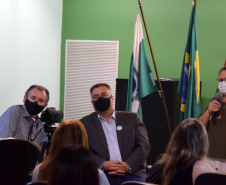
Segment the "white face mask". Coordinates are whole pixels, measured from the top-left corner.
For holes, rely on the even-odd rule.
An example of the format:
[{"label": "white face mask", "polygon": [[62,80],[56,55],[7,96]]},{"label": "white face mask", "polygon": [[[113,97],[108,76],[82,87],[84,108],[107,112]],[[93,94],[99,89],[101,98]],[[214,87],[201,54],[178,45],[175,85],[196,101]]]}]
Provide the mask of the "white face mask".
[{"label": "white face mask", "polygon": [[226,94],[226,82],[224,81],[222,82],[218,82],[218,88],[225,96]]}]

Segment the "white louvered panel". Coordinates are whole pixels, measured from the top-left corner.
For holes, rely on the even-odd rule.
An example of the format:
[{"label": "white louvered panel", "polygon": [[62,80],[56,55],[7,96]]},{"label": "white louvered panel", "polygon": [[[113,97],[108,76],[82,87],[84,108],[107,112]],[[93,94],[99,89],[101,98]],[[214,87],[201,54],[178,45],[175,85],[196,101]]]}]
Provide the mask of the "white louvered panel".
[{"label": "white louvered panel", "polygon": [[118,61],[119,41],[96,41],[74,40],[66,40],[66,51],[65,74],[65,86],[64,109],[64,119],[79,119],[86,115],[87,115],[94,111],[91,102],[91,98],[89,92],[90,87],[95,84],[100,82],[107,83],[111,86],[112,90],[112,94],[115,98],[116,85],[116,81],[118,70]]}]

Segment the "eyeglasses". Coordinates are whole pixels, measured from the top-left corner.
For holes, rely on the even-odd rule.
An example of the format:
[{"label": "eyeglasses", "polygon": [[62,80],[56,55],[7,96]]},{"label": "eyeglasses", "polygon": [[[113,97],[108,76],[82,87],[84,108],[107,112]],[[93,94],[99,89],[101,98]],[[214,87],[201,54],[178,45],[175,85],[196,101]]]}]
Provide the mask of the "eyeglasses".
[{"label": "eyeglasses", "polygon": [[217,82],[221,82],[226,81],[226,78],[219,78],[221,79],[217,79],[216,78]]}]

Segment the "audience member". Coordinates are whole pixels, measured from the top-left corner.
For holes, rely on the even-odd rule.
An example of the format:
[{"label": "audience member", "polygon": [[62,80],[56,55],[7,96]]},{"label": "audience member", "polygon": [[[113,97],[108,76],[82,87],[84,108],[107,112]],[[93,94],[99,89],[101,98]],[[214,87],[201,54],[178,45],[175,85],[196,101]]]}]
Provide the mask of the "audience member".
[{"label": "audience member", "polygon": [[51,168],[49,181],[48,185],[97,185],[99,184],[98,175],[97,164],[93,155],[85,148],[81,146],[79,147],[74,145],[70,145],[61,149],[53,159],[52,167]]},{"label": "audience member", "polygon": [[[210,146],[209,151],[208,158],[210,163],[213,168],[219,172],[224,173],[226,173],[226,133],[226,123],[225,125],[226,119],[226,67],[222,67],[219,72],[217,81],[218,83],[218,88],[223,95],[222,98],[217,97],[220,99],[219,102],[215,99],[215,97],[211,99],[209,103],[205,109],[202,113],[198,118],[205,126],[207,129]],[[215,117],[211,122],[210,117],[213,112],[216,116]]]},{"label": "audience member", "polygon": [[[39,164],[35,169],[33,173],[32,180],[32,182],[39,181],[47,181],[50,177],[50,170],[52,166],[53,162],[53,158],[57,155],[61,148],[62,148],[68,145],[81,146],[82,146],[88,149],[89,147],[87,132],[86,132],[85,128],[82,123],[78,120],[67,120],[63,122],[62,122],[55,131],[48,154],[42,163]],[[109,183],[104,173],[100,170],[98,170],[99,178],[99,184],[102,185],[109,185]]]},{"label": "audience member", "polygon": [[[160,159],[154,166],[155,173],[154,173],[151,168],[150,173],[152,174],[160,174],[158,179],[155,177],[149,176],[145,181],[153,183],[158,183],[164,185],[194,185],[195,180],[200,174],[208,172],[215,172],[208,163],[206,159],[205,160],[208,150],[208,138],[206,130],[202,123],[196,119],[190,118],[192,119],[187,119],[183,121],[178,125],[173,134],[167,147],[166,152],[162,155]],[[155,181],[152,180],[155,178]]]},{"label": "audience member", "polygon": [[15,105],[10,107],[0,118],[0,138],[5,138],[10,137],[24,139],[32,139],[41,146],[42,141],[47,140],[47,137],[43,129],[42,129],[44,124],[41,120],[38,115],[48,104],[49,98],[49,92],[45,87],[38,85],[33,85],[29,87],[25,93],[23,101],[25,105]]},{"label": "audience member", "polygon": [[90,149],[94,154],[98,164],[98,167],[104,171],[111,185],[120,185],[126,181],[145,181],[146,175],[146,160],[150,150],[150,146],[146,129],[144,124],[137,113],[117,111],[113,110],[113,101],[114,99],[111,93],[111,89],[109,85],[104,83],[99,83],[91,86],[90,92],[92,101],[91,102],[94,108],[95,112],[81,119],[82,123],[85,125],[88,135]]}]

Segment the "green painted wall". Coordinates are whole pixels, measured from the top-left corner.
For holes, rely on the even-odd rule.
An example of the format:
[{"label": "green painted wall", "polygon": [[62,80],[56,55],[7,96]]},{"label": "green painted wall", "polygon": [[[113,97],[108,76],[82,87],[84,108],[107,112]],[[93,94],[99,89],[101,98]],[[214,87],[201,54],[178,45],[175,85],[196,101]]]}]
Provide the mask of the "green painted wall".
[{"label": "green painted wall", "polygon": [[[61,102],[60,107],[63,111],[64,81],[65,43],[66,39],[97,40],[119,40],[119,61],[118,78],[128,78],[130,61],[133,45],[134,28],[136,12],[139,11],[138,0],[63,0],[62,44],[61,55]],[[180,76],[184,51],[186,43],[192,5],[192,0],[142,0],[144,14],[149,33],[160,78],[179,78]],[[209,100],[215,93],[217,85],[216,80],[219,69],[223,66],[226,56],[226,36],[225,32],[226,28],[226,0],[220,0],[214,1],[210,0],[198,0],[197,5],[196,20],[199,56],[200,64],[200,75],[202,83],[202,110],[206,106]],[[153,73],[155,74],[146,36],[145,37],[146,50]]]}]

